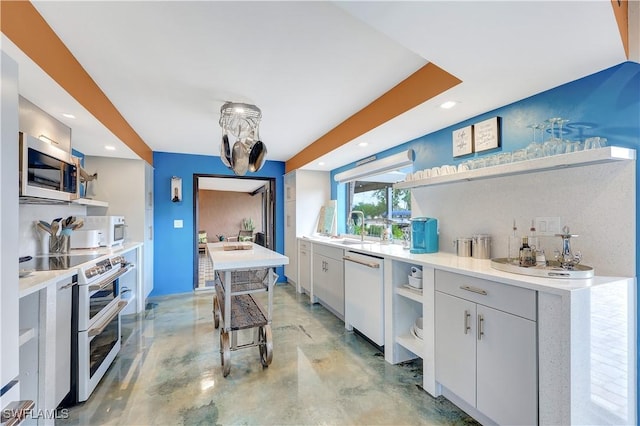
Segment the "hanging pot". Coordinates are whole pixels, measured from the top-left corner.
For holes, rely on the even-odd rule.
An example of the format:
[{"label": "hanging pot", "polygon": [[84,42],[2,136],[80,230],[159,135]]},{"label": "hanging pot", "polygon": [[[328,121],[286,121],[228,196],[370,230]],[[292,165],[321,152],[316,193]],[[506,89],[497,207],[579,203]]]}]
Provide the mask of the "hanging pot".
[{"label": "hanging pot", "polygon": [[228,137],[226,133],[225,133],[222,138],[222,142],[220,148],[220,156],[223,163],[227,167],[231,168],[231,149]]},{"label": "hanging pot", "polygon": [[248,153],[246,147],[243,142],[239,140],[234,143],[232,154],[232,159],[231,163],[232,169],[236,175],[242,176],[245,175],[248,169],[249,159]]},{"label": "hanging pot", "polygon": [[256,172],[261,169],[264,164],[265,158],[267,151],[265,144],[262,141],[258,140],[253,145],[249,153],[249,168],[248,166],[250,172]]}]

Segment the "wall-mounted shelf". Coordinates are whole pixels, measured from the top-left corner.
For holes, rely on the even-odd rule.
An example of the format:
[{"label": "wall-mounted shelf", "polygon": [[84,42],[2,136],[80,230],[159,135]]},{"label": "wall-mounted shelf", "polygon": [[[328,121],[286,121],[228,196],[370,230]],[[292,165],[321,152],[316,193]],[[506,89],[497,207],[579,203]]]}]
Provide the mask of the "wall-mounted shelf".
[{"label": "wall-mounted shelf", "polygon": [[565,168],[636,159],[636,151],[633,149],[611,146],[592,150],[588,150],[516,162],[488,167],[440,176],[398,183],[394,184],[394,189],[406,189],[438,185],[463,181],[478,180],[513,175]]},{"label": "wall-mounted shelf", "polygon": [[108,202],[104,201],[97,200],[85,198],[79,198],[71,201],[73,202],[71,203],[76,204],[83,205],[93,207],[107,207],[109,206]]}]

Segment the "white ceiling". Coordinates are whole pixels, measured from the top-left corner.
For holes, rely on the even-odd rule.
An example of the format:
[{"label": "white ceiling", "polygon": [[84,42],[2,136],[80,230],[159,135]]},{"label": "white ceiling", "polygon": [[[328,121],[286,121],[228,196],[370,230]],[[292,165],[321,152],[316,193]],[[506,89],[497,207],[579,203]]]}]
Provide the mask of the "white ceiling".
[{"label": "white ceiling", "polygon": [[[168,1],[156,2],[74,1],[37,1],[32,3],[134,129],[153,151],[218,155],[221,132],[218,122],[220,106],[226,101],[255,103],[263,112],[260,134],[268,149],[267,159],[285,161],[430,61],[459,78],[464,82],[321,158],[325,166],[309,163],[306,168],[329,170],[443,128],[460,121],[620,63],[626,60],[609,0],[590,1],[501,1],[321,2],[297,1],[275,2]],[[20,94],[72,127],[73,146],[88,155],[136,156],[26,57],[3,35],[2,48],[20,63]],[[444,100],[455,100],[461,103],[450,111],[437,108]],[[117,145],[116,153],[104,152],[104,144]],[[77,116],[73,121],[61,116],[64,111]]]}]

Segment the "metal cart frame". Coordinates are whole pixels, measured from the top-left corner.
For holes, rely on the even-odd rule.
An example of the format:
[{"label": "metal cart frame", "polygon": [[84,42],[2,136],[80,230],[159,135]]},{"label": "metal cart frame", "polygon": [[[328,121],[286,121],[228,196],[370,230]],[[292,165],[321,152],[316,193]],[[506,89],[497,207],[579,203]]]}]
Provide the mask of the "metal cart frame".
[{"label": "metal cart frame", "polygon": [[[220,351],[224,377],[230,373],[230,351],[258,345],[262,365],[266,367],[271,363],[273,355],[273,346],[271,328],[274,286],[278,276],[273,268],[289,264],[288,257],[255,243],[235,243],[218,242],[207,244],[207,251],[216,275],[216,290],[213,300],[214,326],[220,329]],[[247,344],[238,345],[237,332],[243,329],[254,329],[253,341]],[[266,311],[254,297],[253,293],[264,292],[268,292],[268,305]]]},{"label": "metal cart frame", "polygon": [[[230,351],[259,346],[261,364],[266,367],[271,364],[273,355],[273,347],[271,327],[273,302],[273,288],[278,276],[271,267],[217,271],[215,294],[213,298],[213,307],[214,325],[216,329],[220,327],[220,352],[224,378],[230,373]],[[237,331],[250,328],[254,329],[254,336],[252,342],[238,345]],[[251,295],[260,292],[268,292],[268,307],[266,311],[260,302]]]}]

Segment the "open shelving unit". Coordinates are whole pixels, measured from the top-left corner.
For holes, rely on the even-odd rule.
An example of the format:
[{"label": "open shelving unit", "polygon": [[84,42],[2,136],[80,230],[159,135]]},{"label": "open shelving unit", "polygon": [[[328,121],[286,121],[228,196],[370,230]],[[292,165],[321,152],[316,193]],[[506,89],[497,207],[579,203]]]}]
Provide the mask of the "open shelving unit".
[{"label": "open shelving unit", "polygon": [[597,149],[580,151],[504,164],[428,178],[402,182],[394,184],[394,189],[406,189],[439,185],[456,182],[478,180],[550,170],[591,165],[611,162],[636,160],[636,151],[632,149],[614,146],[610,146]]}]

